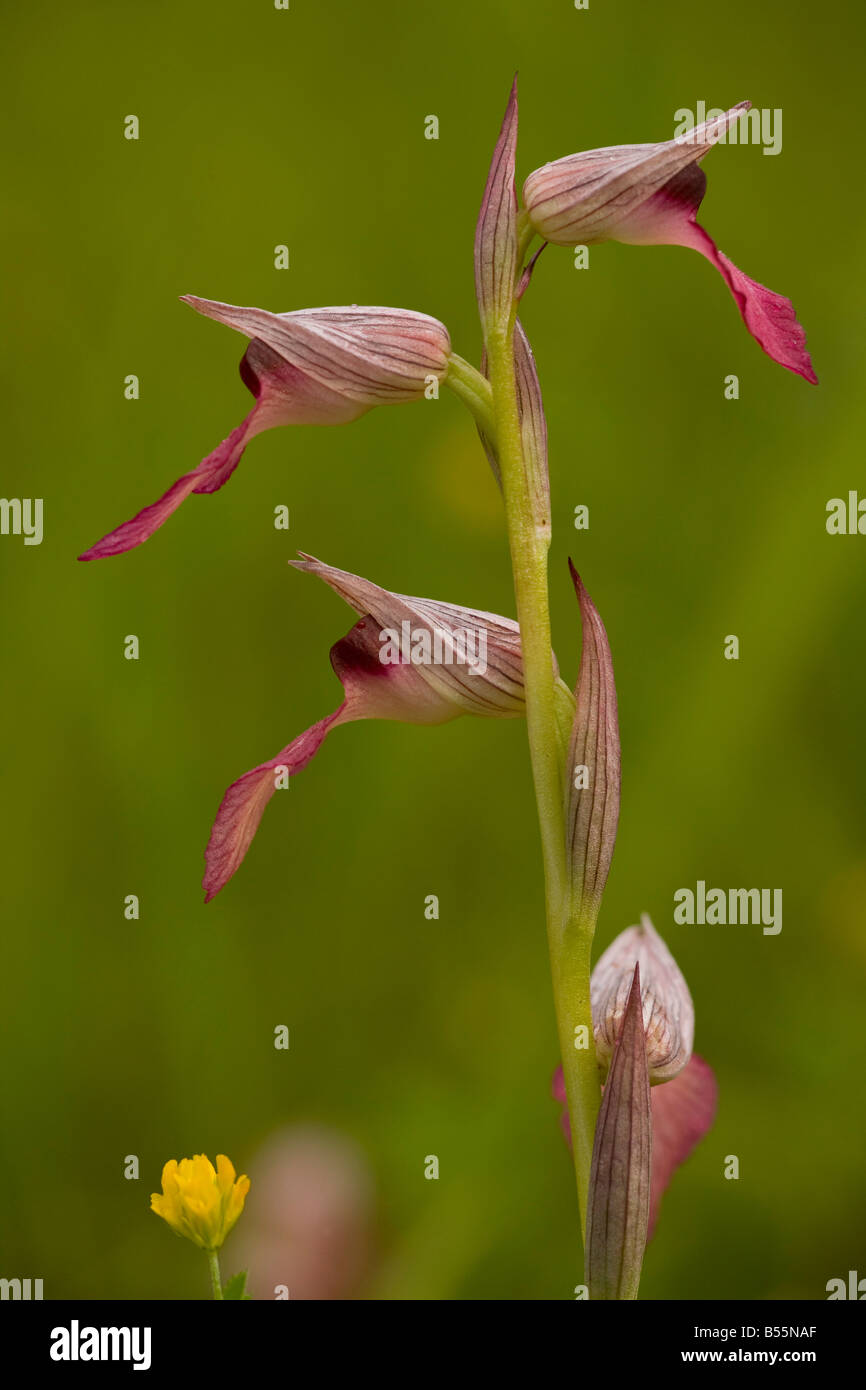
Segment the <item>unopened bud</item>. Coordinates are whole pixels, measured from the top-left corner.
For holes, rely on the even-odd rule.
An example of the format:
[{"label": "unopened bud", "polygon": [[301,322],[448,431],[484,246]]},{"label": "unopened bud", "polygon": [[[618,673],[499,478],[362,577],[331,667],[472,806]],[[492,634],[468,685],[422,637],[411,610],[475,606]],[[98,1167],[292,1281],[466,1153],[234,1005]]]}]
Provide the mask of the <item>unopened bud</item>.
[{"label": "unopened bud", "polygon": [[600,1062],[607,1068],[622,1027],[635,965],[640,965],[641,1000],[650,1076],[652,1083],[670,1080],[686,1066],[692,1054],[694,1031],[694,1007],[687,984],[672,955],[647,915],[643,913],[640,926],[632,926],[620,933],[598,960],[591,977],[591,1002],[596,1048]]}]

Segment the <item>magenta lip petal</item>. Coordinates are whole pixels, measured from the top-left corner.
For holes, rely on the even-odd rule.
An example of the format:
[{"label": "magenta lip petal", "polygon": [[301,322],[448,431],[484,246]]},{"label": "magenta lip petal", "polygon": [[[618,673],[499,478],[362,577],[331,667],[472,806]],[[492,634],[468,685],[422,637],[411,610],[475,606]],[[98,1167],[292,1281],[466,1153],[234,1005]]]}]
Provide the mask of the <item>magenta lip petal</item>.
[{"label": "magenta lip petal", "polygon": [[764,352],[776,363],[801,376],[811,384],[819,384],[806,345],[806,335],[790,300],[753,280],[740,270],[726,255],[719,251],[712,237],[692,216],[683,226],[675,242],[700,252],[719,272],[728,286],[748,331]]},{"label": "magenta lip petal", "polygon": [[747,330],[765,353],[776,363],[801,376],[812,385],[818,382],[806,345],[806,333],[798,321],[791,301],[756,282],[739,270],[729,258],[719,251],[713,239],[695,218],[706,189],[706,177],[700,168],[689,166],[627,218],[616,232],[618,240],[637,245],[669,244],[690,248],[704,256],[721,274],[735,301]]},{"label": "magenta lip petal", "polygon": [[307,766],[318,751],[330,729],[345,717],[347,705],[345,701],[336,711],[322,719],[298,736],[273,758],[246,773],[230,786],[222,799],[205,852],[206,868],[203,884],[207,903],[225,886],[240,866],[255,835],[266,807],[276,789],[274,774],[276,767],[286,767],[289,775],[293,776]]},{"label": "magenta lip petal", "polygon": [[178,479],[158,501],[146,507],[133,518],[111,532],[78,557],[82,562],[124,553],[142,544],[153,535],[192,493],[212,493],[224,485],[239,462],[249,436],[254,410],[197,468]]},{"label": "magenta lip petal", "polygon": [[718,268],[728,284],[748,331],[762,349],[771,359],[791,371],[800,375],[811,384],[819,384],[806,345],[806,335],[797,318],[791,301],[754,281],[734,265],[727,256],[716,250],[713,243],[714,256],[707,256]]}]

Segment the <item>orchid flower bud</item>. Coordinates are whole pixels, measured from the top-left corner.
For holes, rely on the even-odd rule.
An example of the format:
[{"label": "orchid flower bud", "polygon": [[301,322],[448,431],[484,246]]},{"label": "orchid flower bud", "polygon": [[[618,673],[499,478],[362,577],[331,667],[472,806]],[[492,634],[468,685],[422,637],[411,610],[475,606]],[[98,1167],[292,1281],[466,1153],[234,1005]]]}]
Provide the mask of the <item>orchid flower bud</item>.
[{"label": "orchid flower bud", "polygon": [[341,706],[294,739],[274,757],[245,774],[228,788],[219,809],[206,852],[205,897],[209,901],[237,871],[255,834],[265,808],[277,788],[311,762],[332,727],[360,719],[385,719],[427,725],[441,724],[466,713],[490,717],[518,717],[525,713],[522,657],[518,624],[508,618],[436,601],[394,594],[364,579],[304,556],[295,566],[322,579],[360,615],[360,621],[331,650],[331,662],[345,692]]},{"label": "orchid flower bud", "polygon": [[518,209],[515,188],[515,165],[518,128],[517,80],[515,76],[490,168],[476,228],[474,253],[476,292],[482,326],[485,332],[508,323],[515,293],[518,249],[517,220]]},{"label": "orchid flower bud", "polygon": [[636,962],[631,975],[595,1131],[587,1204],[586,1241],[586,1273],[590,1300],[636,1300],[648,1231],[651,1200],[653,1125],[647,1042],[644,1034],[639,1003],[641,991],[640,967]]},{"label": "orchid flower bud", "polygon": [[[590,988],[596,1050],[601,1063],[609,1069],[596,1134],[594,1202],[603,1217],[609,1200],[630,1203],[629,1184],[617,1186],[613,1169],[618,1163],[621,1173],[635,1162],[638,1175],[643,1173],[645,1117],[641,1076],[664,1083],[651,1086],[651,1159],[648,1234],[652,1235],[663,1194],[673,1175],[710,1128],[715,1117],[718,1089],[714,1073],[705,1060],[692,1052],[694,1013],[690,994],[675,960],[645,914],[640,924],[621,933],[599,959],[592,973]],[[561,1065],[553,1078],[553,1096],[565,1107],[567,1098]],[[640,997],[640,1042],[629,1026],[629,1010],[635,1013],[637,983]],[[629,1085],[615,1085],[616,1058],[630,1075]],[[626,1122],[619,1151],[614,1148],[620,1107]],[[562,1123],[567,1142],[572,1143],[568,1110],[563,1108]],[[642,1201],[631,1212],[641,1228],[644,1219]],[[634,1155],[629,1151],[639,1139]],[[635,1191],[642,1192],[642,1178]]]},{"label": "orchid flower bud", "polygon": [[302,310],[281,314],[185,296],[181,298],[200,313],[231,327],[251,339],[240,365],[241,378],[257,402],[245,420],[193,470],[183,476],[159,499],[91,547],[80,559],[89,560],[122,553],[146,541],[192,493],[212,493],[221,488],[232,474],[250,440],[265,429],[292,424],[332,425],[354,421],[376,405],[423,399],[431,378],[444,379],[449,367],[450,341],[446,327],[429,315],[400,309],[356,306]]},{"label": "orchid flower bud", "polygon": [[[672,1081],[651,1088],[652,1136],[652,1153],[649,1224],[648,1235],[652,1237],[663,1195],[675,1172],[688,1158],[714,1122],[718,1098],[718,1087],[712,1067],[694,1052],[689,1062]],[[560,1064],[553,1076],[552,1095],[562,1105],[561,1124],[566,1141],[571,1145],[571,1132],[563,1070]]]},{"label": "orchid flower bud", "polygon": [[[480,372],[488,379],[487,344],[490,332],[501,330],[510,322],[514,301],[521,294],[516,283],[519,248],[515,186],[515,167],[518,126],[517,81],[515,76],[489,172],[476,229],[475,244],[475,270],[476,294],[485,341]],[[531,346],[519,318],[515,320],[513,331],[515,375],[523,448],[523,462],[536,532],[549,545],[551,529],[546,424],[540,386]],[[482,443],[500,488],[501,473],[494,434],[476,415]]]},{"label": "orchid flower bud", "polygon": [[546,241],[570,247],[614,240],[633,245],[669,244],[689,247],[701,253],[723,275],[750,334],[773,360],[814,384],[818,382],[805,346],[805,334],[788,299],[751,280],[725,256],[695,219],[706,189],[706,177],[697,164],[724,133],[751,105],[743,101],[721,116],[711,119],[674,139],[660,143],[608,147],[570,155],[546,165],[529,175],[522,191],[529,223]]},{"label": "orchid flower bud", "polygon": [[641,999],[651,1082],[669,1081],[685,1068],[692,1054],[694,1035],[694,1009],[688,986],[672,955],[647,915],[643,913],[640,925],[630,927],[618,935],[597,961],[591,977],[591,1004],[596,1048],[600,1063],[608,1065],[622,1027],[635,965],[640,967]]},{"label": "orchid flower bud", "polygon": [[589,932],[594,930],[615,846],[620,804],[621,759],[616,692],[611,652],[605,626],[573,564],[569,561],[571,575],[580,606],[583,637],[573,722],[567,762],[566,829],[573,909]]}]

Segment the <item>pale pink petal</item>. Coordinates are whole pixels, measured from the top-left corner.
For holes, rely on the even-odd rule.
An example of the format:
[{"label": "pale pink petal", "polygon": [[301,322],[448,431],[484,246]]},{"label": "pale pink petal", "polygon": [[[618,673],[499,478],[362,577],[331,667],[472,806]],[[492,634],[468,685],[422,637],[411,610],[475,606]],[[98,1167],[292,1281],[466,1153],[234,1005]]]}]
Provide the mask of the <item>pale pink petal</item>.
[{"label": "pale pink petal", "polygon": [[685,1068],[692,1054],[694,1031],[694,1007],[686,981],[667,945],[655,930],[648,914],[643,914],[640,925],[630,927],[621,932],[600,956],[592,972],[590,984],[593,1023],[597,1055],[601,1066],[607,1068],[620,1030],[630,990],[632,973],[636,962],[640,964],[644,1028],[646,1032],[650,1076],[654,1082],[670,1080]]},{"label": "pale pink petal", "polygon": [[533,227],[547,240],[560,245],[592,244],[610,239],[622,239],[619,233],[625,221],[635,214],[648,199],[675,178],[682,169],[704,158],[712,147],[751,105],[747,100],[674,139],[662,142],[607,147],[573,154],[546,165],[529,175],[523,189],[524,202]]},{"label": "pale pink petal", "polygon": [[[378,404],[413,400],[423,395],[428,375],[443,377],[447,371],[451,344],[446,327],[433,317],[416,311],[372,306],[340,306],[276,313],[255,307],[235,306],[194,296],[182,296],[183,301],[200,313],[233,328],[271,352],[271,363],[277,359],[337,396],[366,409]],[[335,423],[329,418],[321,418],[311,423]]]},{"label": "pale pink petal", "polygon": [[[392,697],[406,702],[406,712],[382,716],[438,724],[447,711],[494,717],[521,717],[525,711],[520,629],[514,619],[441,601],[393,593],[362,577],[337,569],[306,555],[292,565],[323,580],[358,613],[373,619],[376,644],[383,630],[402,630],[404,623],[412,633],[427,632],[445,657],[452,655],[457,659],[400,665],[404,678],[390,687]],[[465,639],[467,657],[484,649],[486,669],[460,658],[459,635]],[[377,701],[385,699],[385,690],[377,686]]]}]

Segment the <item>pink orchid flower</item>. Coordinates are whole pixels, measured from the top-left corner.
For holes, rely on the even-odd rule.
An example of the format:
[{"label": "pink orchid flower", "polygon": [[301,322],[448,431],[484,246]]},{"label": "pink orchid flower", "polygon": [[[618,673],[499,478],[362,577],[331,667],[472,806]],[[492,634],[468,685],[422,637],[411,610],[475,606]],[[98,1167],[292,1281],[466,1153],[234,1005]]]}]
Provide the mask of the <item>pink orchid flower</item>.
[{"label": "pink orchid flower", "polygon": [[525,181],[523,196],[530,224],[546,241],[564,246],[587,245],[612,240],[635,245],[669,244],[689,247],[701,253],[724,277],[750,334],[773,360],[814,384],[818,383],[806,346],[806,337],[789,300],[750,279],[725,256],[695,219],[706,189],[706,177],[698,164],[723,134],[751,105],[743,101],[720,117],[709,120],[673,140],[659,143],[608,147],[567,156],[535,170]]},{"label": "pink orchid flower", "polygon": [[145,542],[192,493],[214,493],[228,481],[251,438],[267,429],[288,424],[336,425],[355,420],[377,405],[422,399],[431,377],[440,380],[447,374],[450,342],[446,327],[432,317],[408,310],[357,306],[303,310],[280,314],[252,307],[239,307],[189,296],[181,298],[200,313],[229,326],[251,339],[240,365],[241,378],[257,401],[249,415],[196,468],[180,477],[160,499],[103,538],[78,558],[88,561],[125,552]]},{"label": "pink orchid flower", "polygon": [[[652,1136],[649,1206],[649,1236],[653,1232],[663,1194],[675,1171],[687,1158],[712,1125],[717,1105],[717,1084],[711,1068],[701,1057],[693,1053],[694,1011],[688,987],[667,947],[645,913],[640,924],[623,931],[599,958],[591,977],[593,1027],[600,1064],[607,1070],[622,1030],[635,966],[639,967],[640,993],[649,1077]],[[566,1096],[561,1065],[554,1074],[552,1088],[553,1097],[565,1106]],[[561,1123],[567,1140],[571,1143],[568,1111],[564,1110]]]},{"label": "pink orchid flower", "polygon": [[331,662],[345,693],[339,708],[296,737],[276,755],[235,781],[224,795],[207,845],[204,885],[207,902],[228,882],[243,860],[266,807],[278,786],[307,766],[332,728],[359,719],[386,719],[425,725],[438,725],[465,714],[493,717],[519,717],[525,712],[519,624],[507,618],[441,602],[392,593],[360,577],[304,556],[294,567],[320,577],[361,616],[349,633],[331,648]]}]

